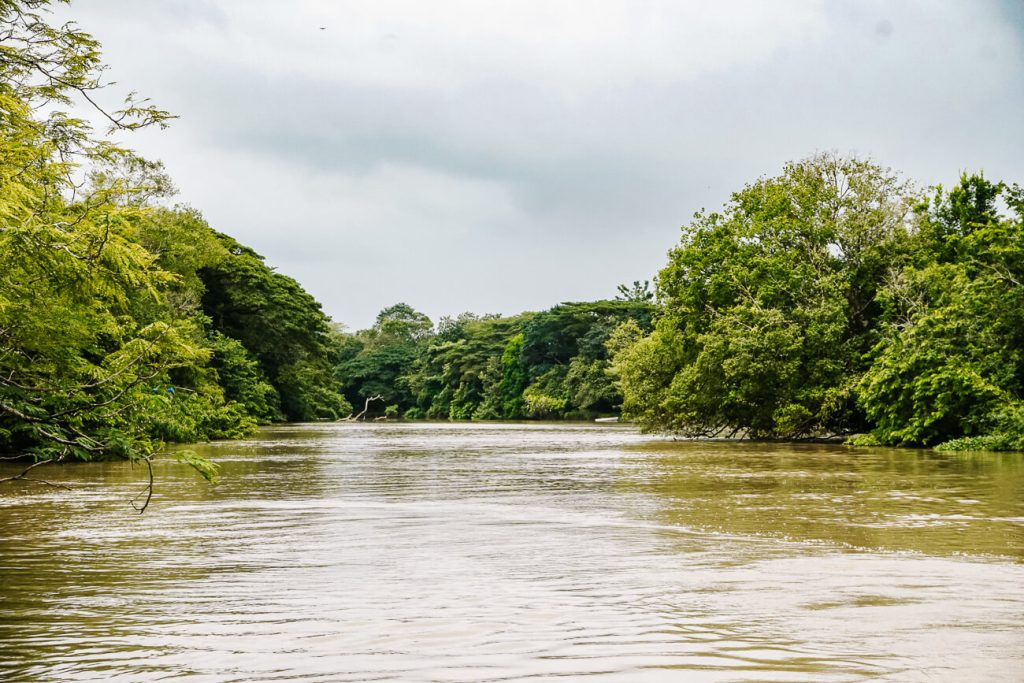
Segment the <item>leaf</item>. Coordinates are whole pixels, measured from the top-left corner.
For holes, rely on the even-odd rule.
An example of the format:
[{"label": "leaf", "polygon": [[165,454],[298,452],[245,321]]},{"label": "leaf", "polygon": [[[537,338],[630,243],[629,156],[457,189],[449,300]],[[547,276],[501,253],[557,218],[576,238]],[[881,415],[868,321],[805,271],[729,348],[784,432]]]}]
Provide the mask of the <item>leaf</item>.
[{"label": "leaf", "polygon": [[175,454],[176,459],[181,463],[190,466],[212,485],[218,482],[219,465],[191,451],[182,451]]}]

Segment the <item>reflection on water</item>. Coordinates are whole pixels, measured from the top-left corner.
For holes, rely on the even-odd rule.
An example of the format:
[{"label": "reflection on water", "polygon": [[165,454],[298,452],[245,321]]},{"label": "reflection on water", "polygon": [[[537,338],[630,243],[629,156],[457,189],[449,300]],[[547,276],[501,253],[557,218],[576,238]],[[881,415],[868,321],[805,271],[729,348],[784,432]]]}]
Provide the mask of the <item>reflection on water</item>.
[{"label": "reflection on water", "polygon": [[403,681],[568,680],[587,677],[619,681],[1024,681],[1024,470],[1021,455],[964,455],[835,447],[666,442],[620,426],[568,425],[331,424],[273,427],[252,441],[206,445],[201,451],[222,463],[223,482],[208,488],[192,472],[167,460],[157,466],[158,486],[151,508],[140,518],[126,502],[141,486],[144,473],[121,463],[76,465],[47,472],[49,478],[74,483],[73,493],[20,482],[0,487],[0,680]]}]

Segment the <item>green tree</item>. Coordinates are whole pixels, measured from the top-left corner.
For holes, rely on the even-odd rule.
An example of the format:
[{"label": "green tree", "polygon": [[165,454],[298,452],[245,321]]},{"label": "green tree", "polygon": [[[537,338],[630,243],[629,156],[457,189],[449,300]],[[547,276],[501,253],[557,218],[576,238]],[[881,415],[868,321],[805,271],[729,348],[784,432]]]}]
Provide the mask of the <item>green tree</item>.
[{"label": "green tree", "polygon": [[[158,387],[173,387],[174,375],[203,367],[208,358],[193,320],[168,316],[165,294],[175,277],[156,265],[153,255],[131,239],[135,224],[145,219],[147,201],[169,190],[159,165],[142,161],[64,110],[75,100],[94,105],[115,132],[166,123],[168,113],[132,99],[112,112],[98,104],[103,69],[97,41],[72,25],[50,26],[45,2],[2,0],[0,6],[0,174],[0,448],[34,455],[38,464],[73,459],[120,457],[145,460],[159,448],[160,431],[153,424],[173,418],[179,404]],[[201,382],[188,398],[212,414],[229,410],[213,383]],[[206,477],[214,474],[209,464],[192,459]]]},{"label": "green tree", "polygon": [[650,288],[650,283],[647,279],[642,282],[636,280],[630,285],[620,284],[617,288],[618,293],[616,300],[639,302],[653,303],[655,297],[654,293]]},{"label": "green tree", "polygon": [[653,333],[618,352],[614,366],[624,394],[624,410],[647,427],[699,435],[742,433],[756,437],[797,437],[810,434],[856,430],[865,422],[855,405],[853,389],[867,365],[862,357],[878,341],[876,294],[886,271],[907,258],[909,189],[896,175],[869,162],[823,154],[786,166],[781,176],[759,180],[736,193],[722,213],[697,213],[658,278],[659,299],[665,307]]},{"label": "green tree", "polygon": [[416,405],[416,379],[412,376],[432,336],[433,325],[429,317],[402,302],[381,310],[372,328],[347,337],[341,344],[345,351],[339,358],[334,370],[346,395],[353,404],[364,405],[366,399],[381,396],[383,406],[396,405],[403,413]]},{"label": "green tree", "polygon": [[265,264],[262,256],[226,235],[215,234],[223,249],[222,258],[199,269],[197,273],[203,285],[202,308],[216,330],[240,342],[258,361],[265,375],[278,392],[280,409],[288,420],[301,420],[339,417],[351,411],[351,406],[337,389],[332,354],[334,350],[329,319],[322,311],[319,303],[293,279],[276,272]]},{"label": "green tree", "polygon": [[632,321],[643,329],[649,330],[655,309],[647,300],[625,300],[564,303],[534,316],[524,328],[524,338],[520,362],[527,371],[528,387],[523,393],[528,415],[535,417],[588,417],[594,414],[613,412],[622,399],[610,373],[607,342],[615,330],[626,321]]},{"label": "green tree", "polygon": [[[880,296],[885,308],[884,335],[873,352],[873,363],[859,384],[859,398],[873,424],[870,441],[898,445],[932,445],[956,439],[949,447],[1024,449],[1024,287],[1024,211],[1019,200],[1021,190],[985,180],[982,175],[966,175],[948,192],[939,187],[930,201],[919,207],[919,222],[914,236],[914,263],[892,274]],[[1011,209],[1013,217],[1002,216],[997,207],[1002,198]]]},{"label": "green tree", "polygon": [[[209,228],[198,213],[188,208],[157,208],[174,190],[160,163],[145,161],[64,110],[75,102],[94,107],[115,133],[166,123],[170,114],[131,97],[116,111],[101,106],[103,66],[97,41],[71,24],[51,27],[43,0],[0,0],[0,267],[0,450],[31,455],[39,463],[117,457],[148,462],[163,442],[238,437],[251,431],[258,421],[337,415],[348,407],[333,385],[333,345],[320,306],[293,281],[268,269],[257,254]],[[210,479],[217,471],[214,465],[186,452],[179,457]]]},{"label": "green tree", "polygon": [[383,338],[404,341],[419,341],[427,338],[431,335],[433,324],[429,317],[404,303],[399,303],[383,309],[378,315],[373,330],[376,334]]},{"label": "green tree", "polygon": [[518,333],[510,338],[501,355],[500,365],[501,369],[501,379],[498,385],[498,394],[500,398],[500,410],[496,416],[510,419],[521,418],[525,413],[525,403],[523,397],[523,392],[526,388],[528,383],[528,377],[521,358],[524,341],[523,333]]},{"label": "green tree", "polygon": [[480,316],[461,314],[457,320],[442,324],[440,332],[427,346],[409,378],[415,389],[418,409],[427,417],[453,419],[500,419],[520,416],[515,405],[517,380],[514,371],[518,359],[514,339],[529,315],[506,317],[490,315]]}]

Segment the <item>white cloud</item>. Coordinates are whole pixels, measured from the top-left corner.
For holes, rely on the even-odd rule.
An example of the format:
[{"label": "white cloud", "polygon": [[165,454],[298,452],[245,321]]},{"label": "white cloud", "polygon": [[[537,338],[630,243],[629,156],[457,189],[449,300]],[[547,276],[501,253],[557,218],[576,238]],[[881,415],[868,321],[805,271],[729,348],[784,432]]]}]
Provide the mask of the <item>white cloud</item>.
[{"label": "white cloud", "polygon": [[183,0],[138,2],[91,0],[62,9],[103,40],[114,77],[183,116],[169,132],[137,136],[134,144],[147,155],[165,159],[186,200],[204,211],[216,227],[250,243],[319,297],[334,317],[357,326],[369,324],[377,310],[402,298],[436,316],[466,309],[509,312],[552,305],[560,300],[611,295],[619,282],[652,277],[683,223],[701,206],[716,207],[743,183],[821,148],[858,152],[905,171],[925,183],[953,179],[962,168],[984,168],[990,176],[1024,181],[1024,135],[1018,121],[1024,102],[1021,22],[996,2],[871,1],[573,2],[400,0],[268,2]]}]

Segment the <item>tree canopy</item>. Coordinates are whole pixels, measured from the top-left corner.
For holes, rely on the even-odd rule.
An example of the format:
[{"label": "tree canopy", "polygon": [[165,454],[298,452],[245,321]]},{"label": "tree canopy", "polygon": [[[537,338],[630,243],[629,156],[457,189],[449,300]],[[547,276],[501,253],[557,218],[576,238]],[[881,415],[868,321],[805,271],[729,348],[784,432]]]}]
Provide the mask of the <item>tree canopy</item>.
[{"label": "tree canopy", "polygon": [[374,328],[344,337],[341,343],[346,350],[337,370],[351,403],[377,395],[406,417],[457,419],[506,419],[582,417],[614,413],[620,399],[609,365],[606,343],[615,329],[628,320],[649,330],[654,307],[647,301],[564,303],[547,311],[508,317],[465,313],[455,318],[444,318],[435,332],[426,317],[402,303],[383,310]]},{"label": "tree canopy", "polygon": [[[165,207],[174,189],[160,164],[142,159],[108,135],[165,124],[172,115],[132,96],[117,110],[102,107],[104,67],[96,40],[73,25],[49,25],[46,1],[0,0],[0,285],[0,451],[31,455],[38,463],[118,457],[147,461],[166,442],[242,436],[261,422],[282,418],[302,419],[343,414],[349,408],[335,386],[328,321],[317,304],[295,281],[273,271],[251,250],[212,230],[194,209]],[[90,106],[110,124],[108,134],[96,133],[85,120],[66,111],[73,105]],[[180,457],[209,478],[216,472],[213,465],[184,452]]]},{"label": "tree canopy", "polygon": [[[827,154],[788,164],[780,176],[758,180],[733,195],[723,212],[698,212],[658,277],[659,314],[653,331],[617,348],[613,363],[624,397],[624,412],[648,428],[694,435],[742,435],[758,438],[786,438],[861,433],[860,443],[1021,448],[1021,283],[1022,252],[1021,189],[966,174],[955,188],[926,198],[896,174],[867,161]],[[1011,210],[1012,218],[998,213],[1000,200]]]},{"label": "tree canopy", "polygon": [[[918,208],[919,226],[912,238],[912,257],[905,267],[891,274],[879,295],[883,308],[881,338],[871,354],[873,362],[858,384],[859,397],[874,428],[870,439],[882,443],[900,445],[925,445],[946,444],[945,448],[987,448],[1024,450],[1024,268],[1024,194],[1020,187],[991,182],[980,175],[965,175],[949,192],[940,187]],[[1000,200],[1009,209],[1009,217],[999,211]]]}]

